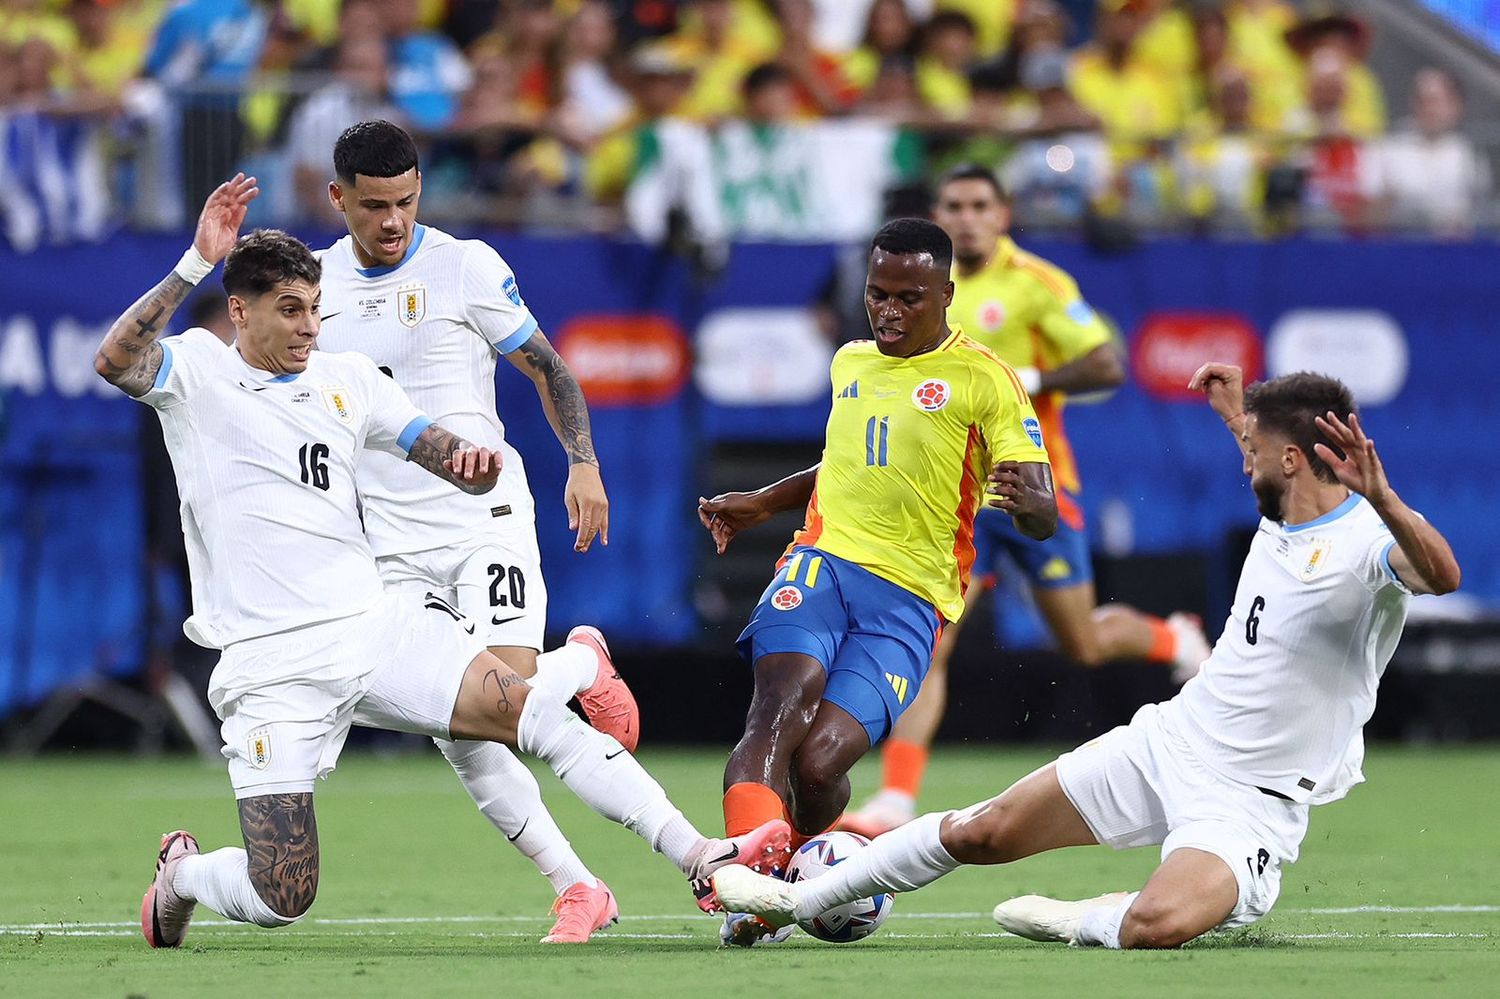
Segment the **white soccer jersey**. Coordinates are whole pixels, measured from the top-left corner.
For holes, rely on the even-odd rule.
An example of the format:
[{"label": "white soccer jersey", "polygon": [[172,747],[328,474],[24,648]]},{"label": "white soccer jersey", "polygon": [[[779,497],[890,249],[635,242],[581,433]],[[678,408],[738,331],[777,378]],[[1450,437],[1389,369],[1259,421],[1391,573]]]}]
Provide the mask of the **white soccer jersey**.
[{"label": "white soccer jersey", "polygon": [[302,374],[276,376],[247,365],[236,350],[205,329],[193,329],[162,341],[164,359],[153,388],[140,399],[157,410],[177,480],[192,586],[193,613],[183,630],[194,642],[213,648],[361,613],[377,602],[383,588],[360,524],[354,472],[362,448],[376,449],[401,461],[418,435],[430,422],[392,381],[361,355],[312,354]]},{"label": "white soccer jersey", "polygon": [[1362,780],[1363,726],[1374,710],[1378,682],[1400,639],[1410,594],[1390,567],[1391,533],[1368,502],[1353,494],[1342,505],[1311,522],[1289,526],[1262,519],[1243,568],[1228,622],[1208,661],[1168,705],[1198,756],[1226,777],[1314,805],[1336,799]]},{"label": "white soccer jersey", "polygon": [[417,406],[455,434],[502,453],[502,474],[496,489],[483,497],[462,493],[394,456],[366,454],[358,469],[358,487],[363,500],[366,532],[377,557],[430,550],[464,540],[495,517],[530,524],[535,512],[520,455],[504,441],[504,427],[496,412],[495,367],[497,356],[519,348],[539,327],[520,296],[513,273],[495,250],[479,240],[460,240],[432,227],[417,225],[404,260],[390,267],[362,268],[354,254],[352,236],[346,236],[322,253],[322,326],[318,344],[323,352],[359,351],[396,379]]}]

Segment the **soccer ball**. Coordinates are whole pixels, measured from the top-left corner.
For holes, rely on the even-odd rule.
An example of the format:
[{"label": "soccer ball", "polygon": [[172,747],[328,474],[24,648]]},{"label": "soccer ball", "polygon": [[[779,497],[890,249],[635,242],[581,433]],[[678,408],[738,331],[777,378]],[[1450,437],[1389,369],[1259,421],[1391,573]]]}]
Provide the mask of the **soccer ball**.
[{"label": "soccer ball", "polygon": [[[893,906],[893,894],[885,893],[836,906],[810,919],[799,921],[799,926],[815,938],[832,943],[845,943],[863,939],[876,931],[888,916]],[[819,877],[829,869],[869,845],[869,840],[856,834],[839,831],[822,834],[810,840],[793,855],[787,870],[787,881],[794,882]]]}]

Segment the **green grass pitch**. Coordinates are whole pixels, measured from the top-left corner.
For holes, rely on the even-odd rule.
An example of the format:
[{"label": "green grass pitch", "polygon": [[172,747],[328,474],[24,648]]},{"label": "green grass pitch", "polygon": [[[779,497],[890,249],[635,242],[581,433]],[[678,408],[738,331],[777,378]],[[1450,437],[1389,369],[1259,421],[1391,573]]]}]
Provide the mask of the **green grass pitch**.
[{"label": "green grass pitch", "polygon": [[[189,827],[207,850],[239,840],[224,773],[191,761],[85,757],[0,761],[0,996],[403,996],[811,996],[1010,995],[1023,996],[1358,996],[1493,995],[1500,953],[1500,753],[1492,747],[1458,750],[1376,749],[1367,762],[1368,782],[1343,802],[1315,810],[1301,861],[1285,871],[1278,908],[1257,927],[1200,941],[1178,953],[1124,953],[1070,950],[997,935],[986,913],[1002,898],[1034,890],[1069,897],[1138,886],[1157,860],[1153,851],[1070,850],[1003,868],[963,870],[920,893],[901,897],[883,931],[862,943],[837,947],[799,936],[784,946],[729,952],[717,950],[716,921],[698,914],[679,874],[629,834],[591,815],[549,775],[543,780],[548,802],[581,854],[616,891],[623,922],[585,947],[539,946],[551,895],[544,881],[479,817],[436,751],[391,757],[348,755],[317,796],[323,859],[321,895],[306,921],[281,932],[226,924],[202,909],[183,951],[155,953],[144,947],[135,919],[161,831]],[[923,804],[955,807],[988,796],[1051,755],[1041,750],[940,749]],[[703,829],[717,830],[721,751],[651,751],[641,758]],[[877,773],[869,760],[856,775],[856,787],[867,789]]]}]

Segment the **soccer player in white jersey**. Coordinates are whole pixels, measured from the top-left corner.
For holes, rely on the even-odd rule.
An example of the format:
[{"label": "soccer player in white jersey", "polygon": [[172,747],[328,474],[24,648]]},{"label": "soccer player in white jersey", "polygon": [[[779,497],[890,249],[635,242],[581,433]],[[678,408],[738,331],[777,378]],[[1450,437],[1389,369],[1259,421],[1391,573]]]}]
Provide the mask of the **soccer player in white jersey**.
[{"label": "soccer player in white jersey", "polygon": [[[355,350],[370,357],[425,411],[440,415],[444,425],[504,456],[496,492],[479,498],[452,489],[397,457],[373,451],[361,457],[356,476],[366,532],[387,590],[438,593],[473,621],[486,645],[532,684],[567,700],[576,695],[593,725],[634,751],[640,731],[636,703],[614,669],[603,670],[571,647],[541,655],[547,605],[531,495],[521,457],[508,442],[496,409],[495,365],[501,355],[531,378],[571,465],[564,495],[577,552],[586,552],[597,534],[608,543],[608,505],[591,436],[588,410],[579,385],[524,303],[511,270],[494,249],[479,240],[462,240],[416,221],[421,190],[417,149],[407,133],[392,123],[377,120],[358,123],[342,133],[334,148],[330,200],[346,221],[350,234],[320,253],[324,312],[319,348],[327,352]],[[544,805],[535,776],[505,747],[491,743],[438,740],[439,746],[485,817],[546,876],[557,894],[555,924],[543,942],[582,943],[619,914],[614,897],[578,857]],[[578,636],[590,641],[603,640],[593,631]]]},{"label": "soccer player in white jersey", "polygon": [[[223,650],[208,692],[219,718],[245,845],[200,854],[196,840],[182,829],[164,835],[141,913],[143,935],[152,947],[179,947],[198,901],[231,919],[273,928],[295,922],[314,901],[319,875],[319,845],[313,803],[314,781],[332,771],[352,723],[453,739],[492,740],[535,754],[593,809],[635,831],[695,880],[728,862],[784,862],[791,830],[780,820],[732,841],[702,837],[618,741],[583,724],[561,698],[531,686],[486,648],[477,627],[438,595],[384,591],[359,519],[354,469],[361,453],[374,450],[403,457],[454,488],[476,494],[492,490],[500,476],[500,456],[431,421],[364,355],[317,353],[320,264],[304,244],[278,231],[261,231],[236,242],[256,181],[239,175],[209,196],[191,246],[173,271],[115,321],[98,350],[95,368],[104,379],[157,410],[177,478],[192,581],[193,613],[184,631],[199,644]],[[228,345],[203,328],[158,340],[173,311],[221,259],[237,341]],[[598,641],[573,641],[571,649],[607,669],[608,653]]]},{"label": "soccer player in white jersey", "polygon": [[1265,916],[1278,896],[1281,864],[1295,862],[1312,806],[1340,798],[1362,779],[1362,727],[1373,711],[1378,681],[1400,638],[1410,593],[1448,593],[1459,585],[1460,569],[1444,537],[1395,495],[1342,383],[1302,372],[1243,389],[1241,371],[1231,365],[1207,364],[1191,380],[1236,437],[1262,519],[1246,560],[1225,630],[1202,669],[1171,701],[1143,707],[1132,720],[1025,777],[997,797],[960,811],[930,814],[885,835],[819,878],[793,885],[750,872],[720,871],[713,879],[721,904],[781,926],[876,892],[916,890],[964,864],[1000,864],[1061,847],[1099,843],[1121,848],[1160,844],[1162,862],[1141,890],[1074,902],[1027,895],[997,905],[994,915],[1001,927],[1031,939],[1112,948],[1174,948],[1214,928],[1248,925]]}]

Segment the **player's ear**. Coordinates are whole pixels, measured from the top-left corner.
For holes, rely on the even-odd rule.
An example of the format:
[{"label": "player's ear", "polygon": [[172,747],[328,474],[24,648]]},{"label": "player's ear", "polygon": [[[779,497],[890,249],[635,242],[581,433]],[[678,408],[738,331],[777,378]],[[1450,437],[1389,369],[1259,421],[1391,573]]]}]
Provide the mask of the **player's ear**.
[{"label": "player's ear", "polygon": [[951,307],[955,291],[955,284],[950,280],[945,284],[943,293],[944,297],[944,308]]},{"label": "player's ear", "polygon": [[1283,446],[1281,463],[1284,474],[1288,476],[1295,474],[1299,464],[1307,464],[1307,457],[1297,445],[1289,443]]},{"label": "player's ear", "polygon": [[247,324],[247,303],[245,299],[236,295],[229,295],[227,302],[227,309],[231,321],[237,330],[243,329]]},{"label": "player's ear", "polygon": [[337,181],[330,181],[328,187],[328,194],[329,200],[334,209],[340,213],[344,212],[343,199],[343,193],[341,187]]}]

